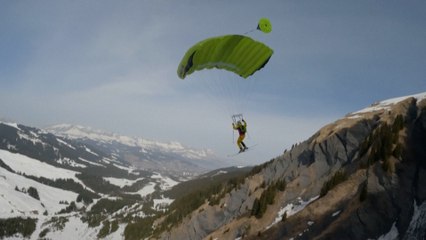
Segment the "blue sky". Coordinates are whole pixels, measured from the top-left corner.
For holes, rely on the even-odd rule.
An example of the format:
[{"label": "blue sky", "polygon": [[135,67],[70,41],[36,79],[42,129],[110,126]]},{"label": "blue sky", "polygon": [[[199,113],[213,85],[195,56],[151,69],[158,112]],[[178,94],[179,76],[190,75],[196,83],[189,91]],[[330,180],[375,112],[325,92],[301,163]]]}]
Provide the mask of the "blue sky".
[{"label": "blue sky", "polygon": [[[0,117],[38,127],[61,123],[79,124],[122,134],[164,141],[177,141],[196,148],[210,148],[227,161],[237,164],[258,163],[270,160],[295,143],[305,140],[321,127],[349,113],[365,107],[376,101],[426,91],[426,1],[347,0],[303,1],[259,1],[245,0],[225,1],[173,0],[109,1],[42,1],[1,1],[0,13]],[[250,33],[250,37],[263,42],[275,50],[267,66],[252,77],[243,97],[227,95],[203,80],[233,78],[220,71],[212,73],[196,72],[183,81],[176,76],[176,69],[186,50],[197,42],[205,38],[227,34],[242,34],[254,28],[261,17],[270,18],[274,29],[270,34]],[[230,126],[230,113],[243,111],[249,124],[248,145],[258,143],[256,150],[229,160],[225,155],[237,151]],[[232,109],[233,101],[238,101],[244,107]]]}]

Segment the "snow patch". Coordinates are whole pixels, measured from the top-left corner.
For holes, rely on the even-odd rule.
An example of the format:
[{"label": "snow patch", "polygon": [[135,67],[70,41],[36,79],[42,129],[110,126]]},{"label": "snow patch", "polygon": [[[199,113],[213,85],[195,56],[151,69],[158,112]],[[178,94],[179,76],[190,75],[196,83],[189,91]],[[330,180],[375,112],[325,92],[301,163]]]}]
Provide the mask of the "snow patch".
[{"label": "snow patch", "polygon": [[97,235],[99,231],[102,226],[102,223],[100,226],[93,228],[87,227],[87,223],[83,223],[78,215],[67,217],[67,221],[64,228],[62,230],[56,229],[52,226],[49,226],[50,231],[46,234],[45,239],[61,239],[65,240],[84,239],[97,239]]},{"label": "snow patch", "polygon": [[93,165],[102,167],[106,167],[104,165],[94,162],[84,159],[80,157],[79,156],[79,160],[90,164]]},{"label": "snow patch", "polygon": [[[64,201],[71,202],[76,200],[78,194],[73,192],[51,187],[40,183],[17,174],[12,173],[0,167],[0,214],[1,218],[7,218],[19,216],[41,216],[47,209],[49,214],[54,214],[67,206],[59,203],[59,201]],[[40,200],[35,199],[28,194],[20,191],[25,188],[27,191],[30,187],[34,187],[38,192]],[[20,192],[14,189],[17,188]]]},{"label": "snow patch", "polygon": [[80,172],[65,169],[56,167],[32,158],[16,153],[12,153],[4,150],[0,150],[0,157],[3,161],[6,164],[10,167],[15,171],[38,177],[43,177],[48,178],[53,180],[60,179],[72,179],[77,182],[81,182],[75,175]]},{"label": "snow patch", "polygon": [[85,150],[93,155],[97,156],[98,157],[100,156],[98,154],[94,152],[86,146],[85,145]]},{"label": "snow patch", "polygon": [[337,211],[332,214],[332,217],[335,217],[341,213],[341,210]]},{"label": "snow patch", "polygon": [[318,196],[312,198],[306,201],[302,201],[304,200],[300,197],[297,198],[298,202],[296,204],[290,203],[288,204],[284,207],[280,209],[277,216],[273,222],[266,228],[268,229],[282,220],[282,216],[283,217],[285,213],[287,217],[289,217],[303,210],[307,205],[316,200],[319,198],[319,194]]},{"label": "snow patch", "polygon": [[418,207],[416,203],[414,203],[414,212],[408,228],[405,234],[404,238],[408,239],[412,239],[416,238],[423,239],[426,237],[426,230],[424,230],[426,225],[426,201],[425,201],[419,206]]},{"label": "snow patch", "polygon": [[121,188],[126,186],[130,186],[137,182],[137,181],[142,180],[145,178],[140,178],[133,180],[126,179],[122,178],[104,177],[102,178],[107,181],[111,184],[118,186]]},{"label": "snow patch", "polygon": [[13,123],[0,121],[0,124],[2,124],[15,128],[19,130],[21,130],[18,126],[18,124],[17,123]]},{"label": "snow patch", "polygon": [[20,139],[24,139],[29,141],[33,143],[33,145],[36,145],[38,143],[42,144],[43,146],[48,144],[41,141],[41,140],[34,136],[30,136],[24,133],[20,132],[17,133]]},{"label": "snow patch", "polygon": [[160,183],[160,186],[161,190],[168,190],[172,188],[174,186],[180,183],[168,177],[164,177],[160,174],[159,173],[155,173],[155,175],[152,175],[151,178],[155,179],[159,179]]},{"label": "snow patch", "polygon": [[116,164],[117,163],[113,163],[114,166],[120,169],[128,171],[129,174],[133,172],[135,169],[136,168],[130,167],[128,167]]},{"label": "snow patch", "polygon": [[56,162],[63,165],[67,165],[72,167],[83,168],[87,168],[87,166],[83,164],[78,163],[73,160],[69,158],[62,158],[57,160],[56,161]]},{"label": "snow patch", "polygon": [[158,210],[158,211],[162,209],[165,210],[165,208],[171,204],[174,200],[175,199],[165,198],[163,197],[165,196],[160,196],[163,198],[159,199],[153,199],[154,203],[153,209]]},{"label": "snow patch", "polygon": [[358,114],[373,112],[383,110],[390,110],[391,106],[407,99],[412,97],[416,99],[418,100],[416,101],[421,101],[426,98],[426,92],[425,92],[423,93],[422,93],[400,97],[390,99],[378,102],[369,107],[363,109],[352,113],[347,117],[350,118],[356,118],[360,116],[356,114]]},{"label": "snow patch", "polygon": [[146,186],[142,188],[142,189],[135,193],[142,195],[140,196],[143,197],[144,197],[154,192],[155,190],[155,188],[156,184],[152,182],[151,182]]},{"label": "snow patch", "polygon": [[222,174],[226,174],[227,172],[228,171],[220,170],[218,172],[213,175],[212,176],[212,177],[217,176]]},{"label": "snow patch", "polygon": [[377,240],[398,240],[399,238],[399,234],[398,230],[396,226],[396,222],[394,222],[389,232],[379,237]]},{"label": "snow patch", "polygon": [[58,142],[74,150],[75,150],[77,149],[70,144],[62,140],[63,139],[56,138]]}]

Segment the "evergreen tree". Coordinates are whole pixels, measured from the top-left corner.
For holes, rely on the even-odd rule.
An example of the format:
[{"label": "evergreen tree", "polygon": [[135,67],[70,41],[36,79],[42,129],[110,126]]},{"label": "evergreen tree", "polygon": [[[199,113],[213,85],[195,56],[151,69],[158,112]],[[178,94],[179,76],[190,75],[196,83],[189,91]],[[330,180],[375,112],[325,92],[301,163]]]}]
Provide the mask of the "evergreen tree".
[{"label": "evergreen tree", "polygon": [[33,187],[29,187],[28,191],[27,191],[30,196],[38,200],[40,200],[40,199],[37,189]]}]

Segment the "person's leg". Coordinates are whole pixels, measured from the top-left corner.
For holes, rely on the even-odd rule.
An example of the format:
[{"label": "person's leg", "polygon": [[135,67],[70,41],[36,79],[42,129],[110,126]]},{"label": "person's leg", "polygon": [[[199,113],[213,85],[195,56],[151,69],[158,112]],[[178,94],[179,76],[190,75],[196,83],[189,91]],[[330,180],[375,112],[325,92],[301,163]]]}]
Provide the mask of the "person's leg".
[{"label": "person's leg", "polygon": [[237,141],[237,144],[241,152],[242,151],[243,151],[244,148],[243,147],[242,142],[244,138],[243,135],[240,135]]},{"label": "person's leg", "polygon": [[245,149],[243,150],[248,149],[244,142],[243,141],[245,137],[245,134],[241,136],[241,144],[244,148]]}]

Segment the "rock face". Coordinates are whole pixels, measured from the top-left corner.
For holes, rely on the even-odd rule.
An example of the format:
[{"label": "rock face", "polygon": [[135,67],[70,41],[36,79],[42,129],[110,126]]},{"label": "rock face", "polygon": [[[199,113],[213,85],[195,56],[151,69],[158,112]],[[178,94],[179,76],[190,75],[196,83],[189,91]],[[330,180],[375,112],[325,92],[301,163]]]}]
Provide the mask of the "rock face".
[{"label": "rock face", "polygon": [[[245,239],[364,239],[384,237],[391,239],[425,239],[426,232],[426,161],[426,93],[418,95],[384,101],[362,110],[348,115],[344,118],[326,126],[307,140],[293,147],[282,155],[263,165],[256,167],[243,183],[230,191],[215,206],[207,202],[184,219],[180,224],[161,234],[160,239],[235,239],[241,237]],[[269,202],[260,217],[253,214],[254,203],[260,201],[272,188],[275,192],[273,200]],[[283,179],[287,183],[285,191],[276,191],[272,186]]]}]

